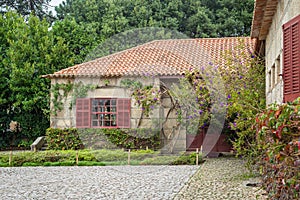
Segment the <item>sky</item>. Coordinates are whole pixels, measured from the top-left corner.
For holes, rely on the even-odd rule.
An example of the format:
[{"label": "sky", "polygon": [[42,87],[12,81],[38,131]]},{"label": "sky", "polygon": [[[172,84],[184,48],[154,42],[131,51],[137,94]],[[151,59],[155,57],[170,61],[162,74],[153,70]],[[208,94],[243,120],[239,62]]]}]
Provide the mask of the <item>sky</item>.
[{"label": "sky", "polygon": [[59,5],[63,0],[51,0],[50,5],[55,6]]},{"label": "sky", "polygon": [[[52,6],[57,6],[63,1],[65,0],[51,0],[51,2],[49,4]],[[54,7],[50,7],[52,8],[48,8],[54,13],[55,13]]]}]

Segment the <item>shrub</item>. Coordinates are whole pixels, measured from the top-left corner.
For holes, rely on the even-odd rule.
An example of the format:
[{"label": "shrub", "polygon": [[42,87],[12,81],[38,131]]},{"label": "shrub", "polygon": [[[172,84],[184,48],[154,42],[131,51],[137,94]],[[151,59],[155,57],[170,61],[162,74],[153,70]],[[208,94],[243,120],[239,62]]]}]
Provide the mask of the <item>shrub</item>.
[{"label": "shrub", "polygon": [[105,164],[101,162],[89,161],[79,161],[78,164],[78,166],[105,166]]},{"label": "shrub", "polygon": [[[108,140],[101,145],[108,145],[106,146],[98,146],[98,148],[110,148],[109,142],[115,145],[113,148],[119,147],[117,148],[143,149],[147,147],[152,148],[150,149],[155,149],[159,148],[160,142],[159,130],[147,129],[137,128],[139,129],[78,129],[80,136],[86,140],[90,144],[94,144],[100,141],[88,141],[89,138]],[[105,137],[98,137],[103,136]]]},{"label": "shrub", "polygon": [[48,145],[48,149],[55,150],[67,150],[69,149],[73,150],[82,149],[83,147],[83,145],[78,134],[77,129],[73,128],[62,129],[54,128],[48,128],[46,132],[46,140]]},{"label": "shrub", "polygon": [[257,122],[257,133],[258,155],[260,159],[259,165],[263,176],[263,184],[269,194],[270,199],[300,199],[300,151],[299,147],[300,133],[300,98],[291,103],[280,105],[273,104],[264,112],[259,115],[256,120]]},{"label": "shrub", "polygon": [[26,162],[22,164],[22,166],[26,166],[26,167],[30,166],[35,167],[36,166],[40,166],[43,164],[39,163],[30,162]]}]

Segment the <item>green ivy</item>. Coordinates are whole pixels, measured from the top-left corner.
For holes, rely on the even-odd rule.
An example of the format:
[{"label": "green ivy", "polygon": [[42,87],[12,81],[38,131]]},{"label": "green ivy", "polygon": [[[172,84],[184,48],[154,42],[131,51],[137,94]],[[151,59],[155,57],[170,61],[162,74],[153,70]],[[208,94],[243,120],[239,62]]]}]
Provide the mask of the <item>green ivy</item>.
[{"label": "green ivy", "polygon": [[89,84],[85,85],[81,82],[77,83],[73,83],[69,82],[68,83],[64,83],[58,84],[60,83],[53,84],[51,88],[51,92],[53,96],[52,101],[53,107],[51,111],[56,117],[57,113],[58,112],[63,110],[64,103],[69,95],[71,94],[72,99],[70,103],[69,108],[71,110],[75,104],[77,98],[81,98],[87,96],[88,91],[92,91],[97,88],[96,87],[95,85]]},{"label": "green ivy", "polygon": [[65,85],[65,83],[59,84],[60,83],[52,84],[51,88],[51,92],[53,96],[52,101],[53,106],[52,111],[52,113],[56,116],[58,111],[64,110],[63,109],[64,101],[65,101],[69,94],[73,89],[74,85],[70,82],[66,83]]}]

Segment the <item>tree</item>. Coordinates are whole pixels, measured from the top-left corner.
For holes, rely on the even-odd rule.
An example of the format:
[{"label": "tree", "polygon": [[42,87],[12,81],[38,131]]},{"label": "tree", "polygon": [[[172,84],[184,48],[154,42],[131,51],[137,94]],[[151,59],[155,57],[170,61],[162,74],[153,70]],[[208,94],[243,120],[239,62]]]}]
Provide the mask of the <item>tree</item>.
[{"label": "tree", "polygon": [[52,0],[0,0],[0,10],[2,14],[8,12],[8,11],[13,10],[24,16],[28,16],[31,14],[33,14],[37,16],[41,19],[43,18],[47,18],[53,20],[54,18],[51,11],[49,13],[48,10],[49,6],[50,8],[49,2]]},{"label": "tree", "polygon": [[244,36],[250,34],[251,23],[254,4],[254,0],[247,0],[243,1],[239,0],[165,0],[117,0],[113,1],[109,0],[67,0],[56,8],[58,19],[63,19],[69,16],[74,17],[77,23],[98,23],[97,33],[103,33],[104,39],[113,35],[130,29],[146,27],[162,27],[182,32],[193,38],[202,37]]},{"label": "tree", "polygon": [[97,24],[93,23],[83,24],[85,23],[77,23],[74,18],[68,17],[60,21],[57,21],[52,27],[52,32],[55,38],[63,38],[63,43],[67,46],[69,55],[63,55],[68,58],[73,64],[77,64],[82,63],[87,55],[101,40],[101,35],[97,34]]},{"label": "tree", "polygon": [[254,4],[254,0],[202,0],[202,5],[208,9],[212,13],[209,17],[214,25],[216,25],[216,37],[237,36],[246,36],[250,34],[251,28],[252,19]]},{"label": "tree", "polygon": [[[41,21],[37,17],[30,15],[25,23],[24,17],[12,12],[7,12],[4,16],[0,16],[0,29],[3,36],[1,40],[2,61],[0,66],[1,78],[1,82],[5,88],[2,93],[0,101],[1,103],[1,118],[5,121],[1,121],[1,136],[6,146],[10,145],[14,146],[20,144],[21,141],[26,142],[30,142],[38,136],[45,134],[45,130],[49,125],[49,118],[47,112],[49,112],[49,90],[50,86],[49,81],[41,77],[41,75],[52,73],[57,70],[64,68],[72,64],[64,55],[68,54],[67,46],[63,44],[62,38],[57,38],[55,41],[52,33],[48,31],[49,25],[45,19]],[[12,133],[8,131],[8,125],[12,119],[20,124],[20,130]]]}]

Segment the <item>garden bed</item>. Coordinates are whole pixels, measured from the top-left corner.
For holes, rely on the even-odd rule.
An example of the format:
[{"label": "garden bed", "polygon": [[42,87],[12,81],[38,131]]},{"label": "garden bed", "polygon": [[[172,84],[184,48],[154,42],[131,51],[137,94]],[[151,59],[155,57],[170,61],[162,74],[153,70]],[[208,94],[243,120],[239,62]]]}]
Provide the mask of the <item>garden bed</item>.
[{"label": "garden bed", "polygon": [[[166,155],[162,154],[158,151],[148,150],[134,150],[130,151],[116,150],[109,150],[103,149],[101,150],[54,150],[35,152],[26,151],[22,152],[0,152],[0,167],[5,167],[36,166],[94,166],[117,165],[186,165],[196,165],[196,153],[182,153],[178,155]],[[199,153],[198,159],[199,157],[198,163],[202,163],[202,158]]]}]

